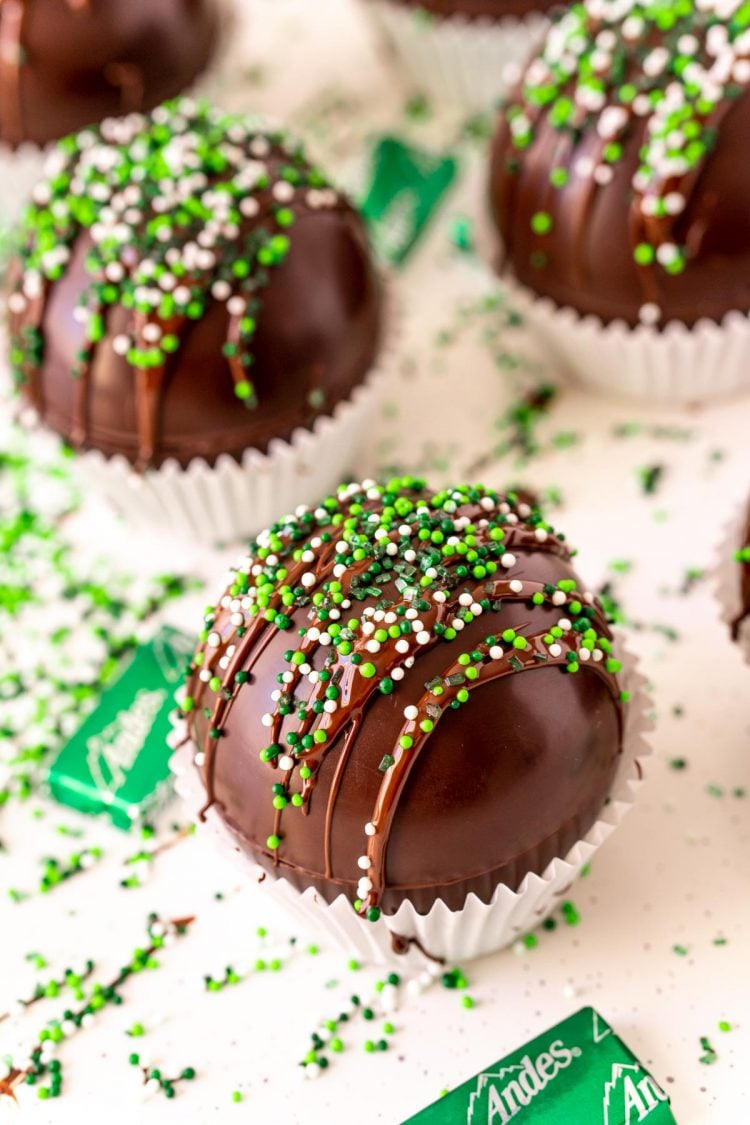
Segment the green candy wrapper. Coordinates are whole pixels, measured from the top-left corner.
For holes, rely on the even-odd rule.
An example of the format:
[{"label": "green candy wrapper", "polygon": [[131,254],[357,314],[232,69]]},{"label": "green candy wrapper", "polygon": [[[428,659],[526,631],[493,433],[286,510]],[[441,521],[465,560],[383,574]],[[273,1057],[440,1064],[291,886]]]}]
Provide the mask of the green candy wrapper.
[{"label": "green candy wrapper", "polygon": [[517,1125],[641,1125],[676,1125],[666,1094],[602,1017],[588,1006],[485,1070],[410,1119],[404,1125]]},{"label": "green candy wrapper", "polygon": [[404,262],[426,228],[431,217],[455,178],[458,164],[454,157],[434,154],[408,145],[398,138],[387,136],[380,139],[374,147],[368,189],[361,204],[361,210],[370,224],[376,249],[389,262],[398,266]]},{"label": "green candy wrapper", "polygon": [[47,781],[52,796],[61,803],[88,814],[107,814],[117,827],[127,830],[147,815],[161,799],[170,777],[168,762],[172,752],[166,743],[170,728],[169,716],[174,707],[174,693],[183,676],[186,662],[193,653],[193,639],[170,627],[163,627],[152,640],[141,646],[104,693],[97,707],[61,751],[50,768]]}]

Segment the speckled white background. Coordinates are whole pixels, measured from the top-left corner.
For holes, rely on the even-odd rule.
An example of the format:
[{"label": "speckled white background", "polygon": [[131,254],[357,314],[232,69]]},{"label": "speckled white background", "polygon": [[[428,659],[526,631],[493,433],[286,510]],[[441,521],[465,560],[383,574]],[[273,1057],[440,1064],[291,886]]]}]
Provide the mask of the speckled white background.
[{"label": "speckled white background", "polygon": [[[628,637],[652,683],[657,731],[640,802],[570,895],[581,913],[580,925],[541,932],[537,949],[499,954],[467,967],[475,1009],[462,1009],[458,994],[436,987],[398,1009],[391,1051],[371,1057],[363,1052],[364,1024],[352,1025],[345,1050],[319,1081],[300,1083],[297,1065],[319,1020],[336,1014],[352,990],[365,995],[376,974],[348,971],[345,957],[324,948],[316,958],[300,952],[277,974],[254,975],[220,994],[205,994],[202,976],[255,957],[254,927],[264,924],[284,942],[291,932],[262,888],[241,887],[205,841],[194,838],[162,857],[148,886],[123,893],[118,860],[136,849],[135,840],[42,802],[2,813],[1,835],[9,850],[0,856],[0,1012],[28,986],[24,954],[39,949],[58,967],[89,955],[98,961],[97,979],[107,980],[142,939],[146,912],[199,917],[191,933],[163,956],[163,967],[126,985],[124,1003],[64,1046],[65,1094],[56,1103],[40,1103],[29,1088],[21,1091],[23,1120],[58,1125],[105,1117],[111,1122],[397,1122],[583,1004],[595,1004],[669,1092],[679,1125],[736,1125],[750,1119],[750,968],[750,799],[732,795],[750,787],[750,671],[725,636],[708,579],[680,594],[687,567],[710,568],[723,527],[747,489],[749,399],[706,410],[671,412],[596,400],[565,390],[539,433],[546,451],[525,467],[487,460],[480,475],[493,486],[521,479],[536,488],[558,487],[565,503],[553,518],[580,548],[580,571],[592,587],[605,580],[613,559],[634,563],[617,587],[632,622]],[[499,348],[517,352],[522,340],[493,338],[497,314],[458,311],[474,307],[494,288],[478,258],[457,253],[447,237],[451,217],[472,211],[482,180],[477,154],[397,285],[403,313],[402,357],[362,471],[393,463],[459,479],[501,439],[498,422],[515,386],[493,359]],[[222,82],[224,101],[295,120],[345,176],[356,175],[360,136],[390,128],[403,133],[404,88],[377,58],[352,0],[242,0],[249,23],[234,45],[245,74]],[[222,568],[209,552],[129,535],[94,504],[78,521],[77,534],[118,554],[125,566],[186,567],[211,576]],[[104,863],[53,893],[15,906],[4,897],[7,887],[34,888],[40,856],[69,851],[54,827],[83,823],[87,843],[105,847]],[[137,1046],[165,1071],[192,1064],[200,1074],[173,1102],[141,1100],[125,1029],[139,1020],[149,1031]],[[59,1007],[53,1003],[0,1030],[0,1055],[26,1042]],[[455,135],[453,123],[430,121],[415,132],[427,144]],[[654,496],[643,495],[638,470],[664,465],[663,481]],[[169,616],[191,630],[203,597]],[[718,1052],[715,1064],[699,1063],[703,1034]],[[436,335],[461,325],[456,343],[439,347]],[[615,437],[616,426],[639,422],[634,436]],[[572,431],[579,437],[569,449],[553,438]],[[15,1119],[16,1108],[0,1102],[0,1118]],[[296,934],[302,947],[316,938],[313,930]],[[676,756],[688,761],[681,772],[668,766]],[[240,1106],[230,1102],[234,1088],[246,1095]]]}]

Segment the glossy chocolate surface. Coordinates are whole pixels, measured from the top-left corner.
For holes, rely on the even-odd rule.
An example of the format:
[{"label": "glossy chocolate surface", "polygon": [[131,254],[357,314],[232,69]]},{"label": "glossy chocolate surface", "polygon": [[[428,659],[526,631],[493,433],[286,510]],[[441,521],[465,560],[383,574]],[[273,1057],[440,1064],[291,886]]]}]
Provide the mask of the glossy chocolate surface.
[{"label": "glossy chocolate surface", "polygon": [[[491,495],[490,507],[481,506],[482,491],[460,495],[454,520],[467,516],[478,525],[477,541],[495,546],[487,521],[504,528],[502,559],[490,579],[446,577],[428,586],[418,618],[423,631],[398,653],[389,639],[372,652],[372,633],[355,632],[352,655],[333,658],[323,643],[301,643],[297,630],[320,624],[309,605],[284,610],[291,620],[284,631],[253,617],[238,636],[232,623],[231,599],[216,608],[187,688],[192,703],[188,722],[208,796],[242,848],[264,867],[302,889],[313,886],[330,902],[342,892],[355,901],[365,854],[372,889],[360,908],[394,913],[404,898],[426,913],[438,898],[458,910],[470,891],[487,902],[500,882],[516,889],[528,872],[541,872],[588,831],[606,799],[621,749],[621,707],[617,685],[606,661],[580,658],[581,632],[568,628],[557,646],[548,631],[581,605],[567,548],[528,507]],[[295,675],[291,713],[281,718],[272,698],[295,644],[304,648],[312,674],[329,668],[342,691],[335,712],[299,724],[297,711],[325,698],[324,685]],[[270,740],[282,745],[290,731],[328,730],[329,738],[283,766],[259,758]],[[392,578],[377,577],[378,591],[341,609],[342,622],[353,615],[364,623],[386,601],[392,612],[409,604],[393,586]],[[329,545],[315,562],[287,565],[286,583],[294,588],[304,570],[315,574],[311,592],[324,591],[341,556]],[[467,592],[475,605],[487,597],[487,605],[450,642],[434,631],[465,610]],[[287,795],[301,791],[304,807],[273,808],[271,787],[280,782]],[[610,635],[600,611],[590,604],[587,622],[605,639]],[[361,563],[339,576],[345,594],[366,563]],[[472,652],[478,676],[467,680],[460,654]],[[408,486],[391,492],[414,499],[431,494]],[[365,499],[364,513],[383,511],[383,503]],[[208,666],[218,681],[211,687],[199,678]],[[312,777],[299,783],[300,762],[312,769]],[[497,639],[510,628],[518,634],[516,642]],[[410,545],[392,531],[402,555]],[[460,706],[454,701],[463,689],[468,697]],[[449,571],[459,561],[447,551]],[[571,592],[563,597],[557,584],[562,581]],[[266,845],[276,835],[278,847]]]},{"label": "glossy chocolate surface", "polygon": [[[58,276],[53,269],[39,287],[39,248],[51,213],[47,202],[41,203],[24,228],[26,250],[15,266],[10,318],[17,381],[46,424],[77,448],[123,455],[141,470],[173,458],[185,467],[196,456],[212,463],[223,453],[239,459],[247,448],[265,451],[274,439],[288,440],[294,431],[331,412],[368,375],[378,354],[383,326],[383,298],[361,219],[343,197],[326,186],[309,188],[306,180],[317,173],[279,137],[269,139],[230,118],[226,128],[243,130],[239,146],[232,145],[239,183],[244,175],[262,176],[256,187],[238,187],[238,224],[222,225],[211,212],[170,231],[166,248],[145,231],[162,218],[156,184],[143,179],[150,201],[128,225],[122,250],[109,263],[91,237],[103,223],[66,219],[58,230],[59,244],[69,256]],[[191,306],[140,310],[127,305],[131,292],[153,291],[150,277],[138,282],[139,273],[150,260],[166,270],[161,300],[186,290],[186,301],[198,301],[195,314]],[[96,288],[115,268],[119,289],[113,303],[101,308]],[[216,153],[227,140],[207,110],[194,129],[219,129]],[[211,198],[215,180],[234,182],[227,171],[198,191],[194,205]],[[200,254],[208,255],[206,266],[172,274]],[[150,355],[165,337],[173,350]],[[66,207],[80,205],[67,193]],[[295,174],[295,186],[283,178]]]},{"label": "glossy chocolate surface", "polygon": [[14,146],[26,140],[43,144],[109,116],[148,109],[188,87],[206,67],[214,51],[218,35],[218,11],[214,0],[2,0],[0,7],[0,140]]},{"label": "glossy chocolate surface", "polygon": [[[739,156],[750,130],[750,67],[737,28],[709,8],[689,15],[662,32],[646,19],[640,32],[630,31],[627,19],[586,17],[581,34],[603,93],[588,88],[581,69],[569,78],[550,78],[551,45],[567,24],[558,23],[502,113],[492,148],[489,201],[503,243],[499,264],[533,292],[601,320],[662,325],[673,319],[691,326],[704,317],[718,322],[731,310],[750,310],[750,168]],[[674,90],[675,114],[686,114],[681,124],[663,126],[649,107],[648,96],[663,97],[667,88]],[[685,66],[692,62],[699,77],[695,86],[711,91],[704,104],[686,87]],[[685,57],[678,44],[691,48]]]}]

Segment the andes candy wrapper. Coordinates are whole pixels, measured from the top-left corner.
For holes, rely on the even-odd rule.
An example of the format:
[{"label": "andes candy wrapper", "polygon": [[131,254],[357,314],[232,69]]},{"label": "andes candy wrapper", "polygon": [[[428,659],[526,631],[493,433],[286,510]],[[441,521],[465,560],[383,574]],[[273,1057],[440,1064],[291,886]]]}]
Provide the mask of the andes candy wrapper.
[{"label": "andes candy wrapper", "polygon": [[676,1125],[666,1093],[594,1008],[583,1009],[466,1082],[403,1124],[413,1125],[533,1125]]},{"label": "andes candy wrapper", "polygon": [[193,652],[193,640],[170,627],[163,627],[152,640],[141,646],[101,697],[99,704],[60,752],[50,769],[47,781],[51,794],[60,802],[87,814],[107,814],[116,826],[127,829],[145,817],[164,797],[170,775],[168,763],[171,752],[166,742],[170,729],[169,715],[174,708],[174,692],[183,678],[185,666]]},{"label": "andes candy wrapper", "polygon": [[375,246],[383,258],[391,264],[399,265],[404,262],[426,228],[430,219],[453,182],[457,171],[457,161],[451,156],[434,154],[412,147],[395,137],[387,136],[377,141],[373,151],[368,187],[360,207],[370,225]]}]

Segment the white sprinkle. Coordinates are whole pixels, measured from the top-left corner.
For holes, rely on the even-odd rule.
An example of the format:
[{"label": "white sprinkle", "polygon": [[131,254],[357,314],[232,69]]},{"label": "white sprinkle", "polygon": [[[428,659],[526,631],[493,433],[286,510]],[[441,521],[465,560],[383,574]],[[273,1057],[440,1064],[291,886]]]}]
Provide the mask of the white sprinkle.
[{"label": "white sprinkle", "polygon": [[213,283],[211,290],[212,296],[219,301],[226,301],[229,297],[231,293],[231,288],[228,282],[224,280],[218,280]]},{"label": "white sprinkle", "polygon": [[503,649],[499,646],[495,645],[490,648],[489,652],[490,658],[494,661],[500,660],[503,655]]},{"label": "white sprinkle", "polygon": [[413,721],[417,719],[419,712],[417,707],[413,705],[408,705],[404,710],[404,717],[409,721]]},{"label": "white sprinkle", "polygon": [[359,868],[363,870],[368,870],[370,867],[370,860],[367,855],[363,855],[358,858],[357,863]]},{"label": "white sprinkle", "polygon": [[642,324],[647,325],[652,325],[657,323],[661,318],[661,310],[659,306],[652,302],[646,302],[639,310],[639,319]]},{"label": "white sprinkle", "polygon": [[291,770],[294,766],[294,760],[290,756],[286,755],[281,755],[278,760],[278,764],[281,769],[285,771]]},{"label": "white sprinkle", "polygon": [[509,585],[511,591],[515,593],[521,593],[523,590],[523,583],[518,580],[512,580]]},{"label": "white sprinkle", "polygon": [[502,556],[500,560],[501,565],[505,568],[509,568],[513,567],[516,563],[516,556],[509,552],[505,552]]},{"label": "white sprinkle", "polygon": [[8,307],[11,312],[17,314],[22,313],[26,308],[27,303],[24,297],[21,293],[15,292],[8,298]]},{"label": "white sprinkle", "polygon": [[286,181],[279,181],[272,187],[272,193],[275,199],[280,202],[289,202],[294,196],[294,186]]},{"label": "white sprinkle", "polygon": [[364,830],[366,835],[371,837],[376,834],[376,828],[372,822],[368,822],[365,826]]}]

